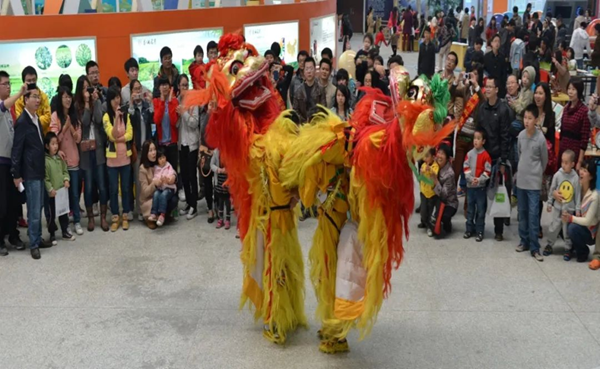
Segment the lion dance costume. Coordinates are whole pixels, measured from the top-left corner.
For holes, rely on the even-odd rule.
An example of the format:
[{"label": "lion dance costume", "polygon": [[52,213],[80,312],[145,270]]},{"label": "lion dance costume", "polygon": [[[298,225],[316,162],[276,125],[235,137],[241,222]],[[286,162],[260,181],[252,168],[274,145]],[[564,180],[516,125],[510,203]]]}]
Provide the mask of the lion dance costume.
[{"label": "lion dance costume", "polygon": [[212,111],[207,130],[207,139],[211,145],[220,149],[222,160],[227,164],[228,182],[238,216],[238,225],[242,244],[241,259],[245,270],[240,309],[248,303],[255,308],[255,319],[262,319],[264,323],[264,336],[274,343],[284,343],[287,333],[299,326],[307,326],[304,310],[304,265],[296,227],[297,218],[293,212],[292,193],[282,186],[279,176],[279,168],[288,148],[298,133],[298,125],[293,120],[295,116],[293,112],[283,112],[283,102],[273,88],[267,76],[269,65],[252,45],[245,43],[242,35],[226,34],[219,41],[219,57],[204,68],[197,68],[195,79],[206,81],[206,89],[189,91],[185,103],[186,107],[210,104]]},{"label": "lion dance costume", "polygon": [[[318,299],[317,318],[322,321],[320,350],[327,353],[348,351],[347,335],[353,326],[359,328],[361,340],[369,334],[375,322],[383,301],[391,291],[392,270],[399,267],[403,257],[403,238],[408,236],[408,220],[414,209],[413,181],[415,168],[413,162],[421,157],[428,146],[436,146],[454,130],[453,123],[441,127],[449,97],[448,88],[437,76],[430,82],[420,77],[409,86],[407,72],[402,66],[391,72],[392,98],[374,89],[364,89],[367,93],[359,103],[350,122],[342,122],[338,117],[324,109],[302,128],[288,151],[280,174],[286,188],[298,188],[301,200],[308,207],[318,203],[318,222],[309,256],[311,267],[310,277]],[[435,107],[428,105],[435,102]]]}]

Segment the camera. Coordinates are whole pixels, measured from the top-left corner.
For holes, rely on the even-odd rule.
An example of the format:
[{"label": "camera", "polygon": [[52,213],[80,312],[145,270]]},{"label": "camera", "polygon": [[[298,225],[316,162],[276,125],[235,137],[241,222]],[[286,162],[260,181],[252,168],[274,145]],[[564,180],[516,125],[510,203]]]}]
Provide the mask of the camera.
[{"label": "camera", "polygon": [[30,83],[27,85],[27,89],[28,91],[37,89],[37,87],[36,83]]},{"label": "camera", "polygon": [[468,80],[470,80],[470,73],[466,73],[465,75],[465,79]]},{"label": "camera", "polygon": [[94,93],[95,90],[94,87],[89,87],[86,89],[87,91],[90,95]]}]

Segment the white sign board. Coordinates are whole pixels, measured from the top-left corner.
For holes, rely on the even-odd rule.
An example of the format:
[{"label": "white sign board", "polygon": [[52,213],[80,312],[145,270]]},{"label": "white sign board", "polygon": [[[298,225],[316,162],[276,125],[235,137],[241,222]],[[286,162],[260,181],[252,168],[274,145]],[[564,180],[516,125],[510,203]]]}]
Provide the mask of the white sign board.
[{"label": "white sign board", "polygon": [[272,43],[277,42],[280,44],[281,50],[280,58],[287,64],[295,65],[298,51],[299,51],[299,38],[298,21],[292,21],[294,22],[277,23],[248,25],[244,25],[244,34],[247,42],[255,46],[258,52],[263,55],[265,51],[271,48]]},{"label": "white sign board", "polygon": [[334,57],[336,56],[336,34],[337,18],[335,14],[323,17],[311,19],[310,35],[311,45],[311,54],[318,62],[321,57],[321,51],[325,48],[331,49]]},{"label": "white sign board", "polygon": [[85,66],[88,61],[96,59],[96,43],[95,38],[83,38],[81,39],[52,39],[29,41],[0,42],[0,70],[5,70],[10,76],[11,84],[17,89],[22,84],[21,73],[26,66],[31,66],[36,69],[38,76],[37,86],[51,97],[55,94],[58,86],[58,80],[61,74],[69,74],[74,82],[85,73]]},{"label": "white sign board", "polygon": [[167,45],[171,50],[173,54],[172,62],[176,66],[180,73],[189,74],[189,66],[194,60],[193,51],[197,45],[203,46],[204,54],[204,61],[208,62],[206,45],[211,41],[218,42],[222,34],[222,29],[208,29],[155,34],[135,35],[131,36],[132,57],[138,60],[140,69],[138,78],[144,86],[152,90],[153,86],[153,80],[157,76],[160,69],[160,50]]}]

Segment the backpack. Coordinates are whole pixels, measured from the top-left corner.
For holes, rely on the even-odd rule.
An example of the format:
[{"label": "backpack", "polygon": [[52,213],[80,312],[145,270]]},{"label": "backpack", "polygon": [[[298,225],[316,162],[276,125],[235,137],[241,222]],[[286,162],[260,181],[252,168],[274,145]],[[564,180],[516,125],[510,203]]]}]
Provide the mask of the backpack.
[{"label": "backpack", "polygon": [[525,53],[525,44],[522,40],[517,38],[512,43],[510,50],[510,64],[513,70],[521,70],[523,66],[523,57]]}]

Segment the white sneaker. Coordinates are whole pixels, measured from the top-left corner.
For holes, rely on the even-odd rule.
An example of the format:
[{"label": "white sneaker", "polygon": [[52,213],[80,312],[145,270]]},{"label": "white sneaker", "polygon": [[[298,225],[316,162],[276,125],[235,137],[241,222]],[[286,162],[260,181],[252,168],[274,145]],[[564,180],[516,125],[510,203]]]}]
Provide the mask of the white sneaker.
[{"label": "white sneaker", "polygon": [[131,211],[127,213],[127,217],[128,221],[133,221],[134,219],[134,215],[132,211]]},{"label": "white sneaker", "polygon": [[144,218],[142,214],[138,214],[138,221],[143,222],[144,220]]},{"label": "white sneaker", "polygon": [[98,204],[96,203],[97,204],[93,204],[93,214],[94,216],[98,216],[99,215]]},{"label": "white sneaker", "polygon": [[428,237],[433,237],[433,233],[431,229],[427,229],[427,233]]},{"label": "white sneaker", "polygon": [[184,209],[180,209],[179,212],[180,215],[185,215],[190,211],[191,207],[188,205],[186,205]]},{"label": "white sneaker", "polygon": [[80,224],[81,223],[75,223],[74,228],[75,233],[78,235],[83,235],[83,230]]},{"label": "white sneaker", "polygon": [[196,209],[192,208],[191,207],[186,217],[188,221],[196,217],[198,213]]},{"label": "white sneaker", "polygon": [[184,202],[186,201],[185,192],[182,190],[181,189],[178,193],[178,195],[180,202]]}]

